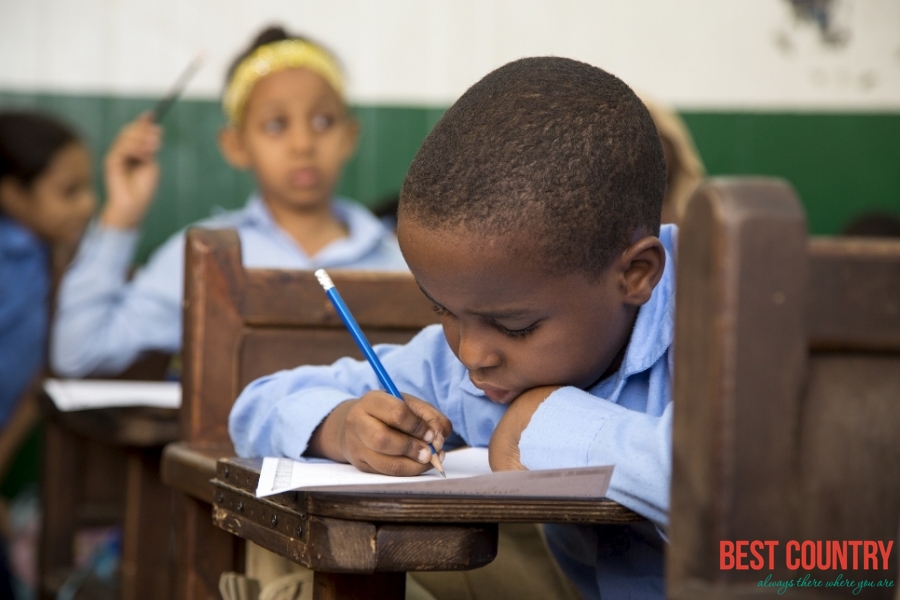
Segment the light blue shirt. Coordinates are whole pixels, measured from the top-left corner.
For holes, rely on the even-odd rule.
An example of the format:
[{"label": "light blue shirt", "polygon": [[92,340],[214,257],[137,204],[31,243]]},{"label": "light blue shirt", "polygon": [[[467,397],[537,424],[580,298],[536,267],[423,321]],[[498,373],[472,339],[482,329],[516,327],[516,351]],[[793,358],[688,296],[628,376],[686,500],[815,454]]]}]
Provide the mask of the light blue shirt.
[{"label": "light blue shirt", "polygon": [[0,215],[0,429],[4,426],[29,385],[44,365],[47,331],[49,317],[50,273],[49,251],[46,245],[30,231],[11,219]]},{"label": "light blue shirt", "polygon": [[[649,301],[640,309],[620,370],[586,391],[568,386],[553,392],[536,411],[520,439],[520,461],[530,469],[615,464],[608,497],[647,517],[651,522],[630,526],[547,526],[548,541],[555,556],[586,599],[663,598],[663,541],[659,531],[667,526],[671,464],[671,352],[674,330],[674,286],[676,227],[663,226],[660,237],[667,252],[666,268]],[[369,364],[346,357],[329,366],[305,366],[271,375],[251,383],[239,397],[230,414],[229,431],[239,456],[302,456],[317,425],[340,403],[381,387]],[[451,420],[455,435],[448,443],[485,447],[506,407],[492,402],[470,382],[467,371],[450,350],[440,326],[430,326],[405,345],[378,345],[376,351],[399,389],[433,404]]]},{"label": "light blue shirt", "polygon": [[[144,352],[153,350],[172,353],[180,351],[182,334],[182,309],[185,231],[178,232],[162,245],[129,283],[127,277],[139,236],[138,232],[93,226],[82,242],[75,260],[61,283],[52,334],[51,361],[55,372],[75,378],[92,374],[116,374],[127,368]],[[194,225],[211,229],[234,228],[240,237],[243,263],[248,268],[302,269],[333,268],[407,270],[395,236],[365,208],[351,201],[336,198],[332,203],[334,214],[348,227],[349,237],[336,240],[311,257],[277,225],[265,204],[258,196],[252,196],[243,209],[220,214]]]}]

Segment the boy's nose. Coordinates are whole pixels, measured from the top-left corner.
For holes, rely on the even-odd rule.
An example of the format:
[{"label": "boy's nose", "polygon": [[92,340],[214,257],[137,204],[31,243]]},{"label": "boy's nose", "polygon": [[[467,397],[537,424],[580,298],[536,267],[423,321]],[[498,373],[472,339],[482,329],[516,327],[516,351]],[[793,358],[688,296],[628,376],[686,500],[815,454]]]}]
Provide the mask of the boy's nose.
[{"label": "boy's nose", "polygon": [[468,370],[473,371],[498,366],[501,361],[500,354],[493,348],[484,332],[477,329],[460,327],[458,353],[459,359]]}]

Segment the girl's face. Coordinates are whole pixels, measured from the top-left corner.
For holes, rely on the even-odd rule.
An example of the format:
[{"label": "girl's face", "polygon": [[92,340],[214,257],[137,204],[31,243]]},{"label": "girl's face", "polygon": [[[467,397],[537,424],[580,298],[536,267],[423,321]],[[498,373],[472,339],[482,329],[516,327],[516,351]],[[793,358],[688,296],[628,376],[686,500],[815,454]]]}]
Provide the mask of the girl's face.
[{"label": "girl's face", "polygon": [[315,72],[303,67],[280,71],[264,77],[255,84],[245,107],[244,119],[239,129],[228,128],[223,132],[221,140],[226,157],[233,166],[252,169],[264,200],[282,207],[299,210],[321,207],[330,201],[344,165],[354,151],[357,137],[357,127],[341,99],[329,84]]},{"label": "girl's face", "polygon": [[82,143],[72,143],[62,148],[54,155],[45,171],[27,188],[11,180],[3,181],[0,195],[3,211],[49,243],[69,245],[77,244],[96,206],[96,199],[92,184],[91,158],[88,150]]}]

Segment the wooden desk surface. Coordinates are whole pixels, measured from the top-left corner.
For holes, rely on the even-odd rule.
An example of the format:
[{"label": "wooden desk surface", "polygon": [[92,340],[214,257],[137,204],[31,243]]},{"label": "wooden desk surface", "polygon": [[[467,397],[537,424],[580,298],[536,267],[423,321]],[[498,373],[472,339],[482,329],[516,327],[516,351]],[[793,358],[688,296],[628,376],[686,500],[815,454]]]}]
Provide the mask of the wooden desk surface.
[{"label": "wooden desk surface", "polygon": [[316,571],[316,598],[403,598],[404,571],[465,570],[484,566],[496,557],[498,522],[623,523],[642,521],[643,517],[610,500],[533,499],[484,496],[457,496],[417,494],[293,491],[262,498],[254,496],[263,460],[228,457],[234,450],[229,446],[200,445],[181,442],[165,446],[162,463],[162,481],[194,498],[212,503],[213,522],[220,528]]},{"label": "wooden desk surface", "polygon": [[[510,498],[506,496],[451,496],[439,494],[370,493],[310,491],[291,491],[267,497],[266,502],[289,513],[315,515],[339,519],[402,522],[442,522],[493,523],[507,522],[576,523],[626,523],[646,520],[638,514],[609,499],[578,499]],[[217,494],[216,503],[229,510],[250,496],[256,501],[255,494],[263,459],[245,459],[232,457],[218,460],[215,478],[212,482]]]},{"label": "wooden desk surface", "polygon": [[134,406],[102,408],[63,412],[58,409],[46,393],[39,394],[41,411],[44,417],[58,423],[66,430],[74,434],[107,445],[140,448],[162,447],[166,444],[177,440],[179,436],[178,409]]}]

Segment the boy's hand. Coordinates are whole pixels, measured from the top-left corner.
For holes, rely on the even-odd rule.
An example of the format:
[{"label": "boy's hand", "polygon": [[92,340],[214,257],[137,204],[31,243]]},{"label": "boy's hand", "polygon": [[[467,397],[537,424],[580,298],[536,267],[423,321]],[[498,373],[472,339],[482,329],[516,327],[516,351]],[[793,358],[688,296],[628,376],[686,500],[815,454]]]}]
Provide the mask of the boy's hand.
[{"label": "boy's hand", "polygon": [[516,470],[527,470],[520,462],[519,442],[522,433],[529,423],[534,413],[540,405],[550,394],[562,386],[543,386],[528,390],[515,399],[510,405],[494,431],[489,444],[489,463],[493,471]]},{"label": "boy's hand", "polygon": [[371,391],[357,400],[352,400],[339,405],[314,434],[309,447],[314,454],[352,464],[362,471],[382,473],[397,476],[412,476],[431,469],[429,441],[440,454],[444,441],[452,432],[450,421],[433,406],[412,396],[404,395],[405,403],[383,391]]},{"label": "boy's hand", "polygon": [[152,201],[159,180],[159,166],[156,160],[156,155],[161,145],[161,128],[153,122],[150,113],[144,113],[136,119],[122,128],[106,155],[104,162],[104,171],[107,197],[105,206],[100,220],[102,224],[119,229],[134,229],[140,225]]}]

